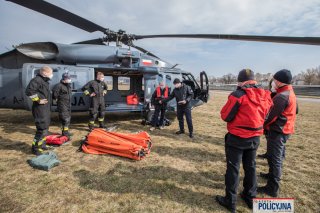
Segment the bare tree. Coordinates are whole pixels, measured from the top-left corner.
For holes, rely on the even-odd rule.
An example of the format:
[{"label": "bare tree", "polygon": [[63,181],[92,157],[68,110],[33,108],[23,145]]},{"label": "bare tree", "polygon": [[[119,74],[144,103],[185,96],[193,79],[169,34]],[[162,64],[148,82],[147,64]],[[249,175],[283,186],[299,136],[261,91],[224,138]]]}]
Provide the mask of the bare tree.
[{"label": "bare tree", "polygon": [[306,85],[310,85],[314,84],[317,79],[317,75],[316,70],[312,68],[313,69],[308,69],[304,72],[302,72],[303,78],[304,76],[304,81]]},{"label": "bare tree", "polygon": [[236,81],[236,76],[231,73],[228,74],[223,76],[222,77],[221,79],[222,83],[227,84],[229,84],[236,83],[237,79]]}]

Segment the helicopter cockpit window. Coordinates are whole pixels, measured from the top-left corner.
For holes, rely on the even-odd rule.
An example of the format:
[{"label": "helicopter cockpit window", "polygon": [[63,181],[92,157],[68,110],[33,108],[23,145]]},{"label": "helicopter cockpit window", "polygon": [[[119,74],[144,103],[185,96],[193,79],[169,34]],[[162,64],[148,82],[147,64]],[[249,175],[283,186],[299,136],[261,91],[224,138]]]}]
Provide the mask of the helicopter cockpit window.
[{"label": "helicopter cockpit window", "polygon": [[118,77],[118,90],[121,90],[126,91],[130,90],[130,77]]},{"label": "helicopter cockpit window", "polygon": [[104,79],[105,83],[107,84],[108,90],[113,90],[113,77],[111,76],[105,76],[105,79],[104,77],[105,81]]},{"label": "helicopter cockpit window", "polygon": [[157,85],[161,82],[163,82],[164,78],[163,80],[163,75],[161,74],[160,73],[157,77],[157,83],[156,81]]},{"label": "helicopter cockpit window", "polygon": [[170,75],[166,75],[165,82],[166,86],[171,87],[172,87],[172,79]]}]

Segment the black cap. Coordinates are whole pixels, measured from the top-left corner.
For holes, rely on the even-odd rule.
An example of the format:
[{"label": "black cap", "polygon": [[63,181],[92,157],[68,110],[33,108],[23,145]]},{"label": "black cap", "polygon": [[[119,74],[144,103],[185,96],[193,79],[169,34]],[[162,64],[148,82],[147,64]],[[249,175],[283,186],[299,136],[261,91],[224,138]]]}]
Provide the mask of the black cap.
[{"label": "black cap", "polygon": [[176,84],[181,83],[180,79],[179,78],[175,78],[173,82],[173,84]]},{"label": "black cap", "polygon": [[238,76],[237,80],[239,81],[237,82],[244,82],[250,80],[254,80],[254,72],[250,69],[243,69],[239,72]]},{"label": "black cap", "polygon": [[69,74],[70,73],[66,72],[62,74],[62,80],[64,80],[71,79]]},{"label": "black cap", "polygon": [[291,84],[292,79],[292,75],[290,71],[286,69],[283,69],[279,71],[274,74],[273,78],[278,81],[282,83],[289,84]]}]

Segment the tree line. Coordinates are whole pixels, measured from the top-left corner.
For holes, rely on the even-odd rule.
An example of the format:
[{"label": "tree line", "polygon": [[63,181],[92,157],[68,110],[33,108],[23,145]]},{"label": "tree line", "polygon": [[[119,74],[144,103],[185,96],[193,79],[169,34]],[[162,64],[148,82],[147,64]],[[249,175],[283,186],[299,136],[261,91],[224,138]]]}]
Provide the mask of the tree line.
[{"label": "tree line", "polygon": [[[293,81],[291,82],[295,85],[320,85],[320,66],[319,66],[315,68],[310,68],[305,71],[302,71],[296,75],[293,76]],[[231,73],[226,74],[220,77],[210,76],[209,77],[209,83],[212,84],[236,84],[237,82],[237,76]],[[268,84],[273,75],[272,73],[263,74],[261,73],[256,73],[255,76],[256,81],[257,81],[262,84]]]}]

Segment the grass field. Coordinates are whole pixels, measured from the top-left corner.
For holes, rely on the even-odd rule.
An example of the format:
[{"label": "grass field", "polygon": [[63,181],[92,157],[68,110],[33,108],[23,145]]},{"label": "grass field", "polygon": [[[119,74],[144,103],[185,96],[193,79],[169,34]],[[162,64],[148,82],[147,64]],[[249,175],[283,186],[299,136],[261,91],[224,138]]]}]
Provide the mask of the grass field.
[{"label": "grass field", "polygon": [[[174,135],[178,125],[176,121],[169,127],[161,131],[151,132],[154,146],[150,155],[145,159],[138,162],[118,157],[106,155],[104,156],[88,155],[77,151],[80,139],[87,134],[87,113],[73,115],[71,130],[74,135],[72,143],[54,149],[62,163],[48,172],[34,170],[25,162],[34,156],[30,153],[31,143],[35,130],[31,112],[20,110],[0,110],[0,212],[193,212],[225,212],[214,200],[215,194],[224,195],[224,175],[225,171],[224,138],[226,131],[226,124],[221,121],[219,112],[227,97],[227,93],[217,92],[212,95],[209,103],[194,110],[193,115],[195,130],[195,137],[192,141],[187,135],[179,136]],[[280,196],[295,198],[295,212],[319,212],[320,206],[320,131],[320,102],[299,101],[300,112],[297,118],[296,134],[291,137],[287,144],[287,156],[285,161]],[[133,132],[149,129],[139,124],[141,120],[138,114],[109,114],[107,117],[108,125],[119,124],[118,130],[124,132]],[[267,172],[267,161],[257,159],[257,172]],[[53,114],[51,132],[59,132],[59,123],[56,114]],[[242,212],[250,212],[239,198],[237,211]],[[266,149],[266,143],[263,136],[258,153],[264,153]],[[258,178],[259,185],[265,185],[265,180]]]}]

